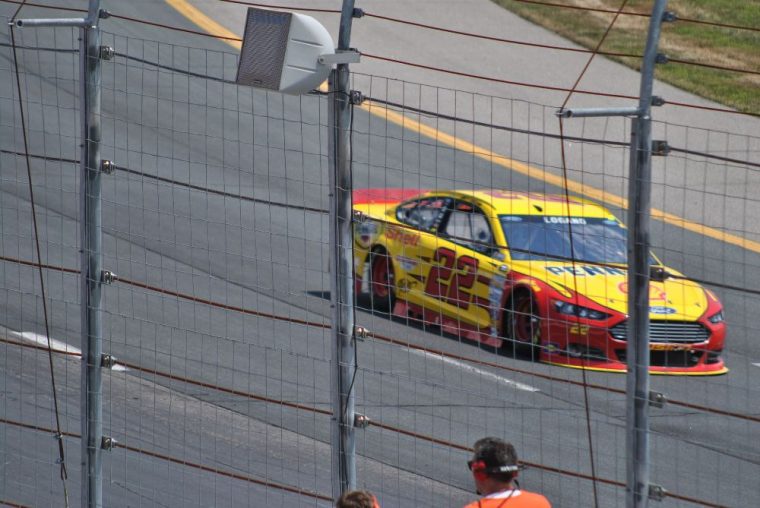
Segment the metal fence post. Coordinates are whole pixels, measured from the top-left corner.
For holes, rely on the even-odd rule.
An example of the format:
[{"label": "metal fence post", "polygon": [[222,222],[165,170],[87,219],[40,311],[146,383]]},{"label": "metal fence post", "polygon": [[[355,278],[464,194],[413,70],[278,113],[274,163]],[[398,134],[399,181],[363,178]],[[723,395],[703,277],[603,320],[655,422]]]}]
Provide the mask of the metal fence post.
[{"label": "metal fence post", "polygon": [[628,221],[628,245],[629,313],[627,355],[628,372],[627,377],[627,483],[626,504],[628,508],[647,507],[649,498],[649,375],[650,359],[649,336],[649,294],[650,272],[649,256],[650,244],[651,172],[652,147],[651,116],[653,82],[661,28],[668,0],[657,0],[652,11],[642,66],[638,115],[632,121],[630,159]]},{"label": "metal fence post", "polygon": [[99,14],[99,0],[90,0],[86,26],[80,30],[81,39],[80,43],[82,148],[80,186],[81,288],[82,356],[81,395],[82,454],[81,458],[82,482],[82,507],[102,507],[102,387],[101,366],[102,344],[101,301],[102,269],[101,194],[100,150],[101,132],[100,114],[101,98],[101,72]]},{"label": "metal fence post", "polygon": [[[651,127],[651,106],[664,103],[653,96],[654,69],[659,60],[658,49],[662,22],[675,20],[675,16],[666,12],[667,0],[656,0],[652,10],[641,72],[640,91],[638,107],[564,109],[556,113],[563,118],[579,117],[632,116],[628,202],[628,237],[627,246],[629,294],[628,299],[626,434],[627,465],[626,508],[641,508],[647,506],[650,495],[649,468],[649,402],[650,398],[649,381],[650,356],[649,337],[650,228],[651,208],[651,161],[653,150]],[[667,143],[659,143],[658,153],[667,153]]]},{"label": "metal fence post", "polygon": [[[345,491],[355,488],[356,481],[353,384],[356,372],[354,336],[354,300],[352,230],[352,196],[350,147],[351,113],[348,64],[338,64],[336,69],[331,72],[329,80],[329,128],[330,190],[330,241],[332,252],[330,263],[331,275],[332,353],[333,368],[331,374],[331,387],[333,402],[332,430],[331,434],[332,450],[333,497],[337,498]],[[354,6],[354,0],[344,0],[340,22],[338,50],[349,50]]]},{"label": "metal fence post", "polygon": [[81,338],[82,350],[80,407],[81,429],[81,506],[88,507],[102,507],[102,468],[101,455],[103,446],[102,417],[102,348],[101,287],[105,280],[102,268],[101,195],[101,157],[100,152],[101,130],[101,56],[99,21],[101,13],[99,0],[89,0],[87,18],[54,18],[16,19],[16,27],[80,27],[79,55],[80,73],[81,168],[80,177],[80,290]]}]

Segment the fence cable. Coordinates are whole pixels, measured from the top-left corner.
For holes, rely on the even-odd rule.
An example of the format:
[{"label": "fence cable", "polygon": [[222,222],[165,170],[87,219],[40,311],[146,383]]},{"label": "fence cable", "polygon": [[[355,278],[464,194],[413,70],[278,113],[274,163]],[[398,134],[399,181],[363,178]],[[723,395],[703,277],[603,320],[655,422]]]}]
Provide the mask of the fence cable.
[{"label": "fence cable", "polygon": [[[521,3],[532,4],[540,6],[552,7],[591,12],[597,12],[609,14],[615,14],[616,10],[569,4],[563,4],[538,0],[512,0]],[[678,21],[707,25],[722,28],[760,32],[760,28],[749,26],[723,23],[678,16]],[[649,17],[652,15],[647,12],[621,11],[621,15],[644,17]]]},{"label": "fence cable", "polygon": [[26,120],[26,115],[22,93],[20,73],[16,43],[14,22],[20,10],[24,7],[25,1],[22,1],[11,18],[10,30],[16,86],[18,95],[19,107],[27,177],[34,236],[35,253],[37,258],[38,272],[41,294],[45,332],[47,341],[48,365],[51,378],[51,387],[56,427],[54,435],[58,446],[59,475],[62,485],[64,501],[64,506],[69,507],[67,484],[68,477],[65,459],[65,453],[61,429],[60,412],[50,333],[46,288],[43,274],[39,232],[30,157]]},{"label": "fence cable", "polygon": [[[226,470],[190,461],[165,454],[152,451],[120,442],[114,440],[113,447],[136,453],[179,465],[189,467],[217,475],[276,489],[295,494],[325,501],[332,501],[332,497],[323,494],[276,482]],[[53,430],[45,427],[0,417],[0,423],[34,431],[49,432]],[[77,433],[67,432],[62,437],[81,439],[81,435]],[[0,341],[25,346],[11,341],[0,340]]]},{"label": "fence cable", "polygon": [[[172,463],[239,480],[322,500],[331,501],[330,497],[312,491],[236,473],[156,452],[115,441],[114,447],[166,461]],[[372,420],[369,426],[396,433],[463,452],[471,453],[473,449],[467,446],[413,431],[386,424],[376,420]],[[565,476],[586,480],[592,480],[592,476],[579,472],[534,462],[521,460],[521,464],[527,467]],[[727,507],[689,496],[669,491],[667,497],[692,503],[710,508],[727,508]],[[34,431],[48,432],[52,430],[45,427],[0,417],[0,423]],[[619,488],[625,488],[624,482],[607,478],[594,478],[594,481]],[[40,347],[1,339],[0,342],[23,347]],[[63,436],[76,439],[81,439],[80,434],[67,432]],[[308,410],[315,409],[304,406],[298,409]],[[152,369],[146,371],[156,373]]]},{"label": "fence cable", "polygon": [[[362,53],[363,57],[459,76],[517,86],[569,93],[570,89],[548,85],[510,80],[412,62],[407,60],[372,54]],[[514,44],[564,51],[571,51],[590,54],[591,50],[548,45],[488,36],[466,32],[369,13],[364,14],[369,17],[390,20],[456,34]],[[179,27],[157,22],[119,14],[112,13],[109,17],[155,27],[223,40],[242,42],[241,37],[210,33],[203,31]],[[724,71],[760,75],[760,71],[700,62],[677,58],[668,58],[671,63],[690,65]],[[739,111],[733,109],[707,106],[691,103],[669,101],[670,105],[716,112],[760,117],[758,113]],[[632,96],[589,90],[576,90],[575,93],[614,98],[638,99]],[[304,7],[266,5],[270,8],[336,13],[341,11]],[[625,58],[641,58],[641,55],[624,53],[599,51],[595,54]],[[29,3],[28,6],[56,9],[81,13],[82,9],[68,8],[68,7]],[[257,4],[235,0],[220,0],[244,5],[265,6],[265,4]],[[21,3],[21,0],[0,0],[0,1],[14,4]],[[642,14],[624,12],[620,14],[650,16]],[[560,7],[572,7],[559,4],[545,4]],[[678,19],[682,21],[698,21],[682,18]],[[616,11],[602,10],[602,12],[614,13]],[[742,27],[748,30],[760,30],[747,27]],[[742,28],[727,25],[728,28]],[[705,24],[715,24],[708,22],[701,22]],[[590,8],[582,10],[597,10]]]},{"label": "fence cable", "polygon": [[[595,508],[599,506],[598,488],[596,478],[596,466],[595,462],[590,409],[590,404],[587,383],[587,369],[581,369],[582,377],[587,440],[589,448],[589,457]],[[597,54],[629,0],[622,0],[620,6],[593,50],[562,103],[560,110],[564,110]],[[566,201],[570,203],[570,195],[568,183],[569,179],[567,166],[564,135],[564,125],[563,118],[558,116],[559,125],[561,162],[563,184],[563,193]],[[567,209],[568,219],[568,235],[572,269],[576,270],[577,260],[575,254],[573,224],[570,218],[570,210],[568,205]],[[573,290],[575,305],[580,306],[577,277],[572,277]]]},{"label": "fence cable", "polygon": [[[368,337],[380,341],[448,358],[508,372],[535,377],[543,380],[583,387],[581,382],[548,374],[544,374],[476,358],[427,347],[375,332],[368,331]],[[330,323],[284,316],[227,304],[194,296],[190,294],[164,289],[137,281],[117,277],[114,281],[189,301],[227,310],[278,321],[325,329],[330,327]],[[709,406],[704,406],[674,399],[668,399],[668,404],[701,411],[706,413],[735,418],[760,424],[760,416],[729,411]],[[31,261],[5,256],[0,256],[0,261],[9,262],[31,267],[36,267],[40,266],[44,269],[74,274],[79,274],[80,270],[60,266],[35,263]],[[616,394],[625,395],[625,390],[592,383],[586,383],[589,388]],[[0,343],[20,344],[14,341],[5,340],[0,338]],[[40,349],[44,347],[23,344],[23,346]],[[80,355],[69,352],[65,354]],[[61,352],[54,349],[53,352]]]}]

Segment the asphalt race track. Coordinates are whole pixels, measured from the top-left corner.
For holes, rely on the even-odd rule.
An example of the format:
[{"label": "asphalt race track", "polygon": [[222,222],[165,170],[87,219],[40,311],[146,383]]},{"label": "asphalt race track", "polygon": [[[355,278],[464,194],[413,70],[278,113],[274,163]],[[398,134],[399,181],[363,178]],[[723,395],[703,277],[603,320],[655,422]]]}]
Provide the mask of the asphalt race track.
[{"label": "asphalt race track", "polygon": [[[329,433],[329,300],[327,199],[326,97],[284,98],[223,83],[235,76],[234,49],[219,40],[113,19],[103,21],[104,38],[119,54],[103,70],[104,156],[115,160],[119,169],[103,179],[103,264],[121,279],[104,289],[104,348],[129,367],[104,374],[104,430],[122,444],[104,455],[104,497],[107,506],[329,506],[331,502],[277,487],[288,486],[330,497],[331,489]],[[525,488],[545,493],[556,506],[594,506],[588,438],[593,442],[595,475],[611,482],[597,482],[599,507],[624,505],[625,459],[625,397],[609,390],[581,388],[582,372],[511,357],[384,315],[358,310],[356,321],[379,335],[494,365],[461,361],[370,338],[358,344],[357,409],[379,424],[357,431],[359,483],[378,493],[383,506],[460,506],[474,498],[465,451],[420,436],[466,446],[487,434],[507,437],[530,467],[520,475]],[[23,147],[8,28],[0,29],[0,350],[0,500],[32,506],[63,506],[54,439],[42,429],[54,428],[47,352],[17,345],[46,345],[37,269],[16,261],[35,261],[31,208]],[[751,506],[760,498],[759,347],[753,317],[760,314],[757,295],[713,286],[724,304],[730,329],[725,356],[730,373],[717,377],[652,377],[652,389],[693,407],[675,404],[652,409],[652,480],[677,495],[723,506]],[[77,47],[71,31],[16,31],[19,44],[44,49],[19,51],[31,154],[31,163],[44,265],[78,269],[78,145],[76,55],[63,50]],[[355,187],[492,187],[560,193],[548,180],[509,170],[492,157],[483,157],[356,107],[353,157]],[[654,207],[753,240],[760,236],[756,197],[760,184],[755,171],[683,157],[658,162]],[[669,265],[694,278],[754,290],[760,287],[760,253],[667,222],[653,221],[654,250]],[[494,123],[554,133],[553,108],[360,76],[353,85],[371,96],[481,120],[484,109],[509,108]],[[719,153],[757,160],[757,119],[665,107],[660,127],[674,146],[720,147]],[[558,144],[535,136],[508,134],[412,116],[424,125],[559,175]],[[80,348],[78,275],[50,268],[44,272],[52,336],[59,349]],[[576,146],[569,157],[571,179],[623,196],[626,151],[614,146]],[[555,106],[559,97],[483,85],[363,63],[358,71]],[[57,353],[54,362],[63,431],[79,434],[79,359]],[[556,38],[484,1],[440,2],[450,9],[471,9],[465,25],[508,23],[515,36]],[[373,35],[357,30],[356,47],[377,50],[381,38],[406,48],[417,37],[414,61],[434,60],[445,45],[383,27]],[[200,29],[163,2],[103,2],[112,12],[195,30]],[[533,62],[523,72],[562,84],[579,71],[576,60],[540,65],[536,55],[517,55]],[[79,504],[79,439],[65,435],[70,504]],[[625,140],[625,122],[570,124],[570,133]],[[404,11],[404,16],[447,24],[445,12],[426,0]],[[241,8],[224,4],[206,13],[233,30]],[[588,372],[588,384],[624,390],[625,376]],[[441,66],[473,65],[462,42],[450,48]],[[634,73],[602,60],[591,71],[623,78]],[[659,89],[687,102],[706,102],[665,86]],[[23,16],[52,16],[56,11],[24,7]],[[657,506],[696,506],[670,497]],[[16,5],[0,2],[0,16],[10,16]],[[367,10],[385,13],[383,2],[368,2]],[[400,2],[387,2],[389,13],[399,15]],[[337,17],[320,17],[333,33]],[[57,0],[56,5],[82,7],[83,2]],[[520,62],[491,66],[491,75]],[[617,92],[630,84],[604,83]],[[707,134],[705,127],[737,134]],[[402,428],[419,436],[396,433],[388,427]],[[700,406],[722,410],[723,415],[694,408]]]}]

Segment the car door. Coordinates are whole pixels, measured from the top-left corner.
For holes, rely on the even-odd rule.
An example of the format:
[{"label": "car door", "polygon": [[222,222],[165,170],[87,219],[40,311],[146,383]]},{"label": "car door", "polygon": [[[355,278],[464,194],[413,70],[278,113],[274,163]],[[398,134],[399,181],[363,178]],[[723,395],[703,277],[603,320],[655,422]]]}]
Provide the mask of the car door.
[{"label": "car door", "polygon": [[437,229],[451,199],[447,197],[437,196],[430,196],[400,204],[396,212],[396,218],[402,226],[391,226],[386,229],[386,238],[394,241],[396,247],[393,252],[394,262],[400,271],[395,283],[402,298],[410,303],[424,308],[428,300],[425,295],[424,286],[425,281],[431,268],[431,259],[438,243]]},{"label": "car door", "polygon": [[502,270],[507,269],[499,259],[500,255],[494,244],[494,236],[488,218],[481,208],[465,200],[452,201],[450,209],[440,227],[438,246],[432,254],[430,271],[425,284],[425,292],[430,301],[429,306],[439,312],[441,321],[450,321],[461,329],[475,330],[491,333],[494,313],[491,307],[500,303],[493,295],[492,286],[494,281],[503,280]]}]

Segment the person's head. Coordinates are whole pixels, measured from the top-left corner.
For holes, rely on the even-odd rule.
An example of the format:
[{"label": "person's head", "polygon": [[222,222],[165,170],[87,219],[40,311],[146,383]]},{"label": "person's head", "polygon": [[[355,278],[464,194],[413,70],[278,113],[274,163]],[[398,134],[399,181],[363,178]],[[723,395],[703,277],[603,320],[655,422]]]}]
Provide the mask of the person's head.
[{"label": "person's head", "polygon": [[380,508],[376,498],[370,492],[361,490],[347,491],[339,498],[336,504],[336,508]]},{"label": "person's head", "polygon": [[513,445],[501,439],[493,437],[489,437],[478,440],[474,445],[473,459],[467,463],[472,473],[478,493],[485,495],[503,490],[512,486],[512,482],[517,475],[518,469],[518,461],[516,451]]}]

